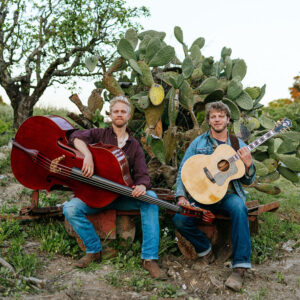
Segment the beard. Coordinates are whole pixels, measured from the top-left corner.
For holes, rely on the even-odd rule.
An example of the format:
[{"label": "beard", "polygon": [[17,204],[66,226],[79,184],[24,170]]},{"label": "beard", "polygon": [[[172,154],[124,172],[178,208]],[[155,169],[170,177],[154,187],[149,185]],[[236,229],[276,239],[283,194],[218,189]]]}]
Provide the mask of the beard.
[{"label": "beard", "polygon": [[118,128],[121,128],[125,126],[125,128],[128,122],[125,120],[118,119],[120,120],[113,121],[112,124]]},{"label": "beard", "polygon": [[213,130],[217,133],[221,133],[222,132],[226,129],[227,129],[227,124],[226,124],[220,128],[216,128],[215,126],[211,125],[210,125]]}]

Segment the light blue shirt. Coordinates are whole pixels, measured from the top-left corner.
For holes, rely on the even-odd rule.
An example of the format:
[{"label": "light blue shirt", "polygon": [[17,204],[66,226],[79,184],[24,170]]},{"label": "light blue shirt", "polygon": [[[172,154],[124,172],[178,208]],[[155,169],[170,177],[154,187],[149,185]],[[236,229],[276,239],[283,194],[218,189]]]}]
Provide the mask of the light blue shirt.
[{"label": "light blue shirt", "polygon": [[[194,155],[199,154],[209,155],[213,153],[214,149],[210,136],[210,132],[209,131],[199,136],[191,143],[186,152],[183,158],[178,172],[176,184],[177,186],[176,197],[183,196],[187,198],[187,193],[185,188],[181,179],[181,171],[182,167],[187,159]],[[255,179],[255,167],[253,163],[247,173],[242,178],[236,179],[231,181],[237,195],[241,197],[246,202],[246,196],[242,184],[249,185],[253,183]],[[240,148],[247,146],[241,139],[238,139]],[[228,135],[227,144],[231,146],[230,139]]]}]

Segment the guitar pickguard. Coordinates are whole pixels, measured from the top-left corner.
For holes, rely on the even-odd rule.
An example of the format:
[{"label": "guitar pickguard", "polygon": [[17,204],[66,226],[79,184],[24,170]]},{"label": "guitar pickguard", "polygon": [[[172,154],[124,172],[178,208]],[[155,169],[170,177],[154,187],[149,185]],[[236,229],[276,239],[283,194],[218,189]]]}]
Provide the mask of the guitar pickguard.
[{"label": "guitar pickguard", "polygon": [[238,172],[238,169],[236,165],[236,163],[235,161],[231,163],[229,169],[227,171],[223,172],[219,172],[214,175],[214,180],[215,178],[216,183],[218,186],[222,186],[225,183],[226,179],[235,174]]}]

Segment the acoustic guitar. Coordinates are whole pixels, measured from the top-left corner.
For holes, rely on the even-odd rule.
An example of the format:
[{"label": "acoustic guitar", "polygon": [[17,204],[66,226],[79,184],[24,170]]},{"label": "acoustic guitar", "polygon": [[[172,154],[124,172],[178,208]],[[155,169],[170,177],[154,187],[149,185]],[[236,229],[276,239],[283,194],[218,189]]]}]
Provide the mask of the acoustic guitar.
[{"label": "acoustic guitar", "polygon": [[[184,185],[189,194],[198,202],[207,205],[216,203],[224,197],[228,189],[228,186],[231,180],[241,178],[245,173],[245,167],[237,152],[230,146],[226,144],[220,144],[215,150],[213,154],[209,155],[198,154],[191,157],[184,163],[181,172],[181,178]],[[247,146],[247,148],[251,151],[278,133],[289,129],[292,125],[291,121],[285,117],[282,121],[278,121],[274,128]]]}]

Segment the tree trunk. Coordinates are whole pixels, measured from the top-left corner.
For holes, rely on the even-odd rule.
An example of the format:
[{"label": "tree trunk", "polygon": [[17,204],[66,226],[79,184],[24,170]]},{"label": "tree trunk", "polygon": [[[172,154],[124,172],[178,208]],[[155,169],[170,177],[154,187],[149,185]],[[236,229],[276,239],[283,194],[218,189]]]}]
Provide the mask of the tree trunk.
[{"label": "tree trunk", "polygon": [[11,101],[14,113],[14,117],[13,128],[18,129],[20,126],[25,120],[33,115],[33,111],[34,103],[35,103],[31,97],[26,97],[22,96],[15,99]]}]

